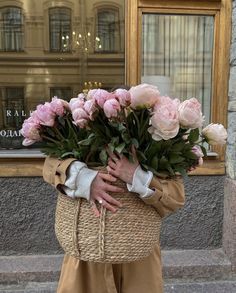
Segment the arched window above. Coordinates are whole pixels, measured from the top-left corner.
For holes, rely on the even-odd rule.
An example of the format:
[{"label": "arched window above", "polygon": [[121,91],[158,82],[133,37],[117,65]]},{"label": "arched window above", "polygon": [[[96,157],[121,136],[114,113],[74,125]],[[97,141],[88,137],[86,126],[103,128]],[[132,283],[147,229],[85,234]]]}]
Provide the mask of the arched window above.
[{"label": "arched window above", "polygon": [[96,52],[101,52],[108,53],[119,52],[120,50],[120,24],[119,13],[118,9],[108,8],[102,8],[97,10],[96,33],[96,35],[100,41],[96,43]]},{"label": "arched window above", "polygon": [[69,8],[61,7],[58,7],[54,8],[50,8],[49,11],[49,25],[50,47],[50,51],[53,52],[67,52],[71,51],[71,11]]},{"label": "arched window above", "polygon": [[17,7],[4,7],[0,9],[0,51],[22,51],[23,49],[23,40],[24,36],[23,27],[23,20],[22,9]]}]

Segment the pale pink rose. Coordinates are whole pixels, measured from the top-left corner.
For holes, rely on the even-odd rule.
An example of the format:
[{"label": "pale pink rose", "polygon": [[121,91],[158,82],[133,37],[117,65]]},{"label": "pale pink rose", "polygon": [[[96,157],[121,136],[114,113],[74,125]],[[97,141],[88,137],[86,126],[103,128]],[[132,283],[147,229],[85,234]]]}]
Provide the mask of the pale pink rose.
[{"label": "pale pink rose", "polygon": [[72,98],[69,103],[69,108],[70,106],[71,111],[73,111],[78,108],[82,108],[84,105],[85,101],[84,96],[77,95],[79,96],[76,98]]},{"label": "pale pink rose", "polygon": [[130,105],[131,101],[131,97],[130,92],[125,89],[117,89],[114,93],[117,98],[118,99],[121,106],[126,107]]},{"label": "pale pink rose", "polygon": [[160,93],[157,87],[153,85],[147,84],[141,84],[130,88],[132,89],[129,90],[131,97],[131,107],[134,109],[150,108],[155,104],[157,100],[160,95]]},{"label": "pale pink rose", "polygon": [[119,102],[115,99],[110,99],[105,102],[103,107],[104,111],[105,114],[107,118],[116,117],[117,117],[118,113],[121,109]]},{"label": "pale pink rose", "polygon": [[151,118],[151,126],[148,130],[151,134],[153,139],[157,141],[162,140],[162,139],[167,140],[174,137],[178,134],[179,128],[179,121],[178,116],[177,105],[176,101],[173,100],[167,97],[164,97],[167,99],[162,99],[160,103],[155,108],[155,112],[154,110],[153,115]]},{"label": "pale pink rose", "polygon": [[101,89],[98,89],[94,90],[90,90],[88,93],[88,99],[95,99],[98,105],[102,108],[106,100],[110,98],[111,94],[112,93],[110,93],[105,90]]},{"label": "pale pink rose", "polygon": [[83,109],[84,107],[84,110],[88,113],[90,120],[94,120],[94,114],[97,110],[97,105],[95,100],[93,99],[89,99],[91,100],[87,100],[85,103]]},{"label": "pale pink rose", "polygon": [[76,109],[72,112],[72,116],[75,122],[75,124],[82,128],[83,128],[88,124],[89,116],[86,111],[82,108],[78,108]]},{"label": "pale pink rose", "polygon": [[222,145],[226,143],[227,136],[227,132],[223,125],[221,124],[215,124],[211,123],[202,130],[202,133],[205,138],[210,145]]},{"label": "pale pink rose", "polygon": [[69,108],[69,104],[65,101],[56,97],[53,97],[51,103],[50,103],[52,111],[57,115],[62,116],[64,115],[66,107],[67,109]]},{"label": "pale pink rose", "polygon": [[178,110],[179,111],[179,115],[180,123],[182,127],[189,128],[193,129],[202,127],[204,121],[204,117],[202,114],[201,109],[201,105],[197,99],[195,98],[190,98],[192,99],[188,99],[181,103]]},{"label": "pale pink rose", "polygon": [[36,113],[40,121],[40,124],[48,126],[53,126],[55,122],[55,113],[52,111],[50,103],[46,102],[45,104],[41,105],[41,104],[37,106]]}]

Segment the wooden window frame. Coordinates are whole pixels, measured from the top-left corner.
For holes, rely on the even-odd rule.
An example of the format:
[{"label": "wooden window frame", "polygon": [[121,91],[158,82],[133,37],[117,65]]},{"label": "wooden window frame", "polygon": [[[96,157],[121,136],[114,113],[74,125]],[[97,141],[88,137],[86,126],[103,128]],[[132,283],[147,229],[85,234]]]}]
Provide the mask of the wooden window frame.
[{"label": "wooden window frame", "polygon": [[[213,78],[213,92],[212,117],[212,122],[216,122],[221,123],[226,126],[227,120],[228,85],[229,71],[229,58],[231,34],[231,22],[232,4],[230,0],[167,0],[130,0],[126,1],[126,28],[125,32],[126,36],[126,84],[134,85],[140,82],[140,59],[141,55],[140,48],[140,34],[142,29],[140,20],[142,11],[169,13],[184,13],[214,15],[215,19],[214,44],[222,44],[219,46],[214,46]],[[42,169],[44,160],[43,155],[40,159],[32,156],[31,158],[16,158],[18,157],[0,158],[0,176],[4,177],[31,176],[42,176]],[[225,147],[216,146],[212,149],[219,155],[217,158],[207,158],[202,166],[189,174],[192,175],[221,175],[225,174]]]},{"label": "wooden window frame", "polygon": [[[184,0],[128,0],[126,9],[128,20],[126,30],[126,76],[127,84],[134,85],[140,83],[141,77],[141,58],[142,54],[141,49],[142,13],[178,14],[186,14],[209,15],[215,17],[214,28],[213,70],[213,79],[211,109],[211,123],[220,123],[227,127],[228,86],[229,72],[229,58],[231,34],[231,21],[232,3],[228,0],[194,0],[190,1]],[[212,151],[216,153],[218,157],[207,157],[201,167],[190,173],[194,175],[214,175],[225,174],[225,146],[213,146]]]}]

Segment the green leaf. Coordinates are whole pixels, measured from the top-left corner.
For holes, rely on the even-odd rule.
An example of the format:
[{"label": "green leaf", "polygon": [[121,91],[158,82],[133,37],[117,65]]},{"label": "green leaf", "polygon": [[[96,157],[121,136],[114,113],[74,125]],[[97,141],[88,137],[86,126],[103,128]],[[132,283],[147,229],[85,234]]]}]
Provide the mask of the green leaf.
[{"label": "green leaf", "polygon": [[146,161],[147,159],[145,155],[142,151],[138,150],[137,149],[136,153],[139,161]]},{"label": "green leaf", "polygon": [[119,153],[120,155],[124,149],[126,145],[124,141],[123,143],[119,144],[115,149],[115,151]]},{"label": "green leaf", "polygon": [[121,136],[125,143],[128,143],[126,144],[130,143],[130,137],[128,133],[127,132],[123,132],[122,131]]},{"label": "green leaf", "polygon": [[205,148],[205,146],[204,148],[201,144],[200,146],[202,151],[205,157],[206,155],[207,157],[207,152]]},{"label": "green leaf", "polygon": [[109,143],[108,146],[109,150],[113,153],[115,149],[115,147],[113,143]]},{"label": "green leaf", "polygon": [[131,141],[133,145],[134,145],[136,149],[139,147],[139,143],[137,139],[136,138],[132,138]]},{"label": "green leaf", "polygon": [[108,164],[107,163],[108,156],[106,150],[104,149],[100,152],[99,157],[100,159],[103,164],[104,165]]},{"label": "green leaf", "polygon": [[197,157],[193,152],[189,151],[188,151],[184,153],[185,157],[191,159],[196,160],[197,158]]},{"label": "green leaf", "polygon": [[163,155],[162,158],[160,160],[159,165],[161,170],[166,169],[168,165],[168,161]]},{"label": "green leaf", "polygon": [[182,162],[186,159],[185,158],[181,156],[176,154],[177,153],[170,153],[169,160],[170,164],[174,164]]},{"label": "green leaf", "polygon": [[156,156],[152,158],[154,159],[151,160],[151,164],[152,168],[154,168],[156,171],[158,168],[158,159]]},{"label": "green leaf", "polygon": [[190,132],[189,137],[188,135],[188,140],[193,143],[197,141],[199,138],[199,128],[195,128],[197,129],[192,129]]}]

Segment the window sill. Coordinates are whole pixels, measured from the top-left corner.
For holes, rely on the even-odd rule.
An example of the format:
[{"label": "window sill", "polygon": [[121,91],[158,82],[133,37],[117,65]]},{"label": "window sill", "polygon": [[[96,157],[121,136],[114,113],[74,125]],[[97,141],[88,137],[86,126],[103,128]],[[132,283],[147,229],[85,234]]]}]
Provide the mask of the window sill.
[{"label": "window sill", "polygon": [[[42,172],[44,161],[44,157],[41,153],[41,157],[18,157],[5,157],[1,156],[0,161],[0,177],[42,177]],[[225,163],[214,159],[209,159],[204,161],[204,165],[200,166],[193,171],[189,173],[190,177],[192,175],[225,175]]]}]

